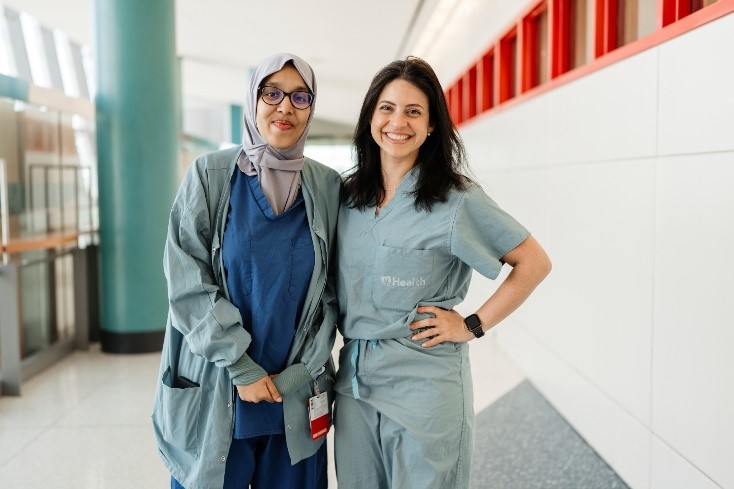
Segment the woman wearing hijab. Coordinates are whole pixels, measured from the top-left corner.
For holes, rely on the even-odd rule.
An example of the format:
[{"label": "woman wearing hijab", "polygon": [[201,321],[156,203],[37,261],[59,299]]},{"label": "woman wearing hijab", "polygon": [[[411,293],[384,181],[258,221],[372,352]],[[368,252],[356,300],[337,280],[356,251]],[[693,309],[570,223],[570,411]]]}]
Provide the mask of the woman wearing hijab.
[{"label": "woman wearing hijab", "polygon": [[334,342],[337,308],[332,280],[331,256],[339,204],[340,177],[335,171],[302,156],[316,97],[316,83],[312,69],[302,58],[289,54],[277,54],[262,61],[254,71],[245,100],[245,127],[242,146],[205,154],[192,163],[179,190],[171,212],[164,261],[170,305],[153,417],[154,429],[161,458],[172,475],[171,488],[323,488],[327,486],[325,441],[334,376],[330,353]]}]

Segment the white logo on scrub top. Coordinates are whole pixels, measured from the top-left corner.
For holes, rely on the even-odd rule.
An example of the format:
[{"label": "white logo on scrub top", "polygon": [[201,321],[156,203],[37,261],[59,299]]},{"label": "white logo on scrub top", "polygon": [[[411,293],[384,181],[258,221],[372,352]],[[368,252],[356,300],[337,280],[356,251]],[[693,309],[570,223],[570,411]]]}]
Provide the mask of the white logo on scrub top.
[{"label": "white logo on scrub top", "polygon": [[406,279],[394,276],[381,276],[381,284],[386,287],[421,287],[426,286],[427,282],[423,277],[417,277]]}]

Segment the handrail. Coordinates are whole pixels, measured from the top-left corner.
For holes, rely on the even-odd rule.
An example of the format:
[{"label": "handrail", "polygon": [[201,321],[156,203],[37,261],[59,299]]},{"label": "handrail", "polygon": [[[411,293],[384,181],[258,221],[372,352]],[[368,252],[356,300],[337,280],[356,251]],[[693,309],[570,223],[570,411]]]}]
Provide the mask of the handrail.
[{"label": "handrail", "polygon": [[0,221],[1,225],[0,230],[0,247],[2,247],[2,259],[3,263],[7,263],[7,256],[4,252],[9,240],[9,208],[8,189],[6,169],[6,164],[4,159],[0,158]]},{"label": "handrail", "polygon": [[76,241],[80,236],[85,235],[92,234],[96,231],[90,230],[84,230],[65,233],[56,233],[16,239],[11,240],[0,247],[2,253],[17,253],[31,251],[50,249],[54,248]]},{"label": "handrail", "polygon": [[8,189],[6,169],[6,164],[4,159],[0,158],[0,220],[2,223],[0,245],[7,245],[9,238],[9,208]]},{"label": "handrail", "polygon": [[[9,254],[58,248],[78,240],[81,236],[92,235],[98,231],[94,228],[84,229],[78,229],[78,221],[73,230],[51,232],[23,237],[11,237],[9,221],[9,205],[7,167],[6,161],[0,158],[0,254],[2,258],[2,263],[9,264]],[[79,198],[78,194],[79,174],[87,171],[91,176],[91,169],[80,165],[60,164],[44,164],[36,163],[28,165],[29,178],[31,183],[31,201],[33,201],[32,195],[33,187],[33,174],[35,170],[40,168],[44,171],[51,169],[62,171],[74,170],[75,174],[74,187],[74,197],[75,213],[78,220],[79,212]],[[90,212],[92,208],[91,189],[87,194]],[[63,214],[61,225],[63,229]],[[44,180],[44,186],[48,182]]]}]

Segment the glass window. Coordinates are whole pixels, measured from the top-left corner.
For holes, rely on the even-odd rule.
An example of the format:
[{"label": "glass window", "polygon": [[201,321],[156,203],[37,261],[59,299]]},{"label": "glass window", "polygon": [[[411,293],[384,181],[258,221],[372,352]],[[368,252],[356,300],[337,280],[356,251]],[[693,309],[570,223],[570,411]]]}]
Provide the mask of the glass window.
[{"label": "glass window", "polygon": [[47,28],[41,26],[40,30],[43,47],[49,75],[50,86],[58,90],[63,92],[64,90],[61,73],[58,61],[58,57],[54,37],[53,32]]},{"label": "glass window", "polygon": [[592,31],[590,27],[591,23],[591,10],[588,4],[588,0],[570,0],[570,14],[571,18],[569,67],[572,69],[586,64],[592,57],[592,43],[589,38]]},{"label": "glass window", "polygon": [[651,33],[655,30],[656,12],[657,4],[655,0],[617,0],[616,5],[616,45],[609,48],[619,47],[630,43]]},{"label": "glass window", "polygon": [[15,11],[5,8],[4,15],[12,50],[12,54],[15,64],[15,76],[28,81],[32,81],[31,71],[29,61],[22,29],[20,17]]},{"label": "glass window", "polygon": [[17,75],[17,70],[12,47],[9,28],[5,15],[5,10],[1,3],[0,5],[0,74],[16,77]]},{"label": "glass window", "polygon": [[82,48],[72,42],[72,53],[74,57],[75,68],[77,72],[77,78],[80,84],[80,91],[81,95],[93,100],[96,92],[96,87],[94,74],[95,64],[91,48],[87,45]]},{"label": "glass window", "polygon": [[52,81],[40,26],[36,19],[25,12],[21,12],[19,16],[28,59],[30,67],[31,77],[31,81],[35,84],[42,87],[53,88]]},{"label": "glass window", "polygon": [[530,89],[548,81],[549,75],[548,22],[548,12],[547,5],[544,1],[529,15],[523,20],[523,38],[525,43],[524,48],[523,91]]},{"label": "glass window", "polygon": [[717,0],[662,0],[662,22],[664,27],[691,14],[699,10],[717,3]]},{"label": "glass window", "polygon": [[613,50],[655,32],[658,4],[657,0],[609,0],[604,2],[597,2],[598,9],[596,13],[596,29],[595,56],[601,56]]},{"label": "glass window", "polygon": [[542,84],[548,81],[549,77],[549,60],[548,37],[548,11],[545,7],[534,19],[534,26],[536,34],[535,44],[534,48],[537,53],[536,64],[536,71],[538,84]]},{"label": "glass window", "polygon": [[58,59],[58,64],[60,73],[63,83],[64,92],[69,96],[76,97],[80,96],[79,84],[75,67],[69,38],[60,30],[54,30],[53,34],[56,51]]},{"label": "glass window", "polygon": [[678,17],[679,19],[691,13],[695,12],[713,4],[717,2],[717,0],[686,0],[681,2],[681,5],[677,8],[679,8],[679,13]]}]

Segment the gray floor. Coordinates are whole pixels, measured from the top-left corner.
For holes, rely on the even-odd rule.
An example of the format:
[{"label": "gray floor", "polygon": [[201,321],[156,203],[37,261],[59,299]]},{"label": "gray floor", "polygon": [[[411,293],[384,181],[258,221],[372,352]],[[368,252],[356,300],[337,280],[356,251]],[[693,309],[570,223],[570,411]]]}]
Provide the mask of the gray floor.
[{"label": "gray floor", "polygon": [[585,489],[629,488],[618,476],[573,429],[541,395],[527,379],[476,416],[476,440],[471,485],[471,489],[534,489],[538,488]]}]

